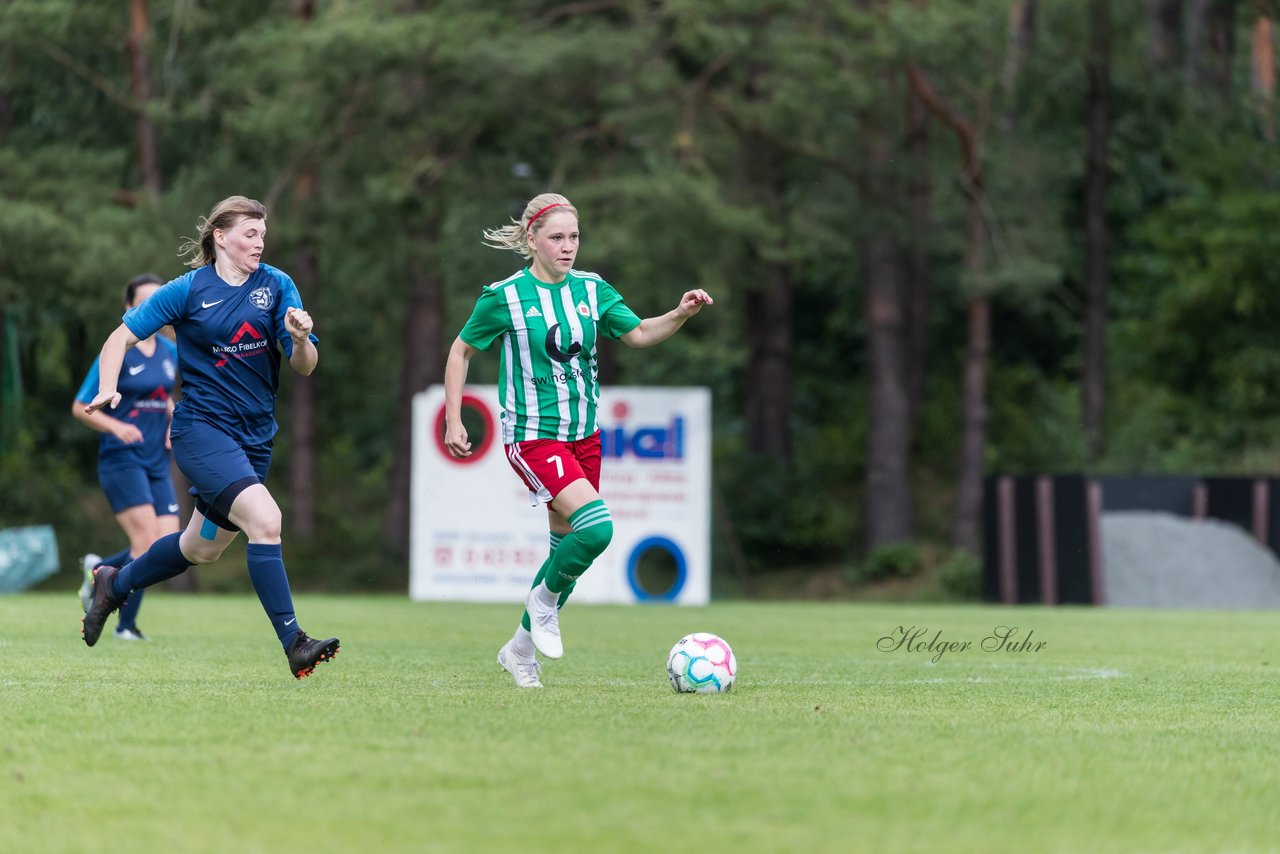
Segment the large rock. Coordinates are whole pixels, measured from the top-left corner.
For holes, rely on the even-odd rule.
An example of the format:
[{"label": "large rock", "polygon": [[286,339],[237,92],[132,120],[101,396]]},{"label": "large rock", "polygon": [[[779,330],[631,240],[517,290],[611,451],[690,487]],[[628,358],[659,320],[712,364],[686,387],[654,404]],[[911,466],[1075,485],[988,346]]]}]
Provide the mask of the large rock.
[{"label": "large rock", "polygon": [[1195,520],[1166,513],[1133,511],[1106,513],[1102,515],[1103,600],[1106,605],[1137,607],[1229,608],[1280,608],[1280,559],[1238,526],[1215,520]]}]

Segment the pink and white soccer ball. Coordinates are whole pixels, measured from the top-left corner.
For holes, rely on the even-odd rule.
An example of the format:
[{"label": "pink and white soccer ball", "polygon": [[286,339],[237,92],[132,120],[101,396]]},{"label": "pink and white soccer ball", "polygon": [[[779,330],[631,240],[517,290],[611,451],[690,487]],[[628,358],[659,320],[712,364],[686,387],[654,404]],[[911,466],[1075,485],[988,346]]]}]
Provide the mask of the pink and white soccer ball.
[{"label": "pink and white soccer ball", "polygon": [[697,632],[682,637],[672,648],[668,656],[667,670],[670,683],[674,690],[681,693],[720,693],[730,691],[735,680],[737,669],[736,658],[729,644],[716,634]]}]

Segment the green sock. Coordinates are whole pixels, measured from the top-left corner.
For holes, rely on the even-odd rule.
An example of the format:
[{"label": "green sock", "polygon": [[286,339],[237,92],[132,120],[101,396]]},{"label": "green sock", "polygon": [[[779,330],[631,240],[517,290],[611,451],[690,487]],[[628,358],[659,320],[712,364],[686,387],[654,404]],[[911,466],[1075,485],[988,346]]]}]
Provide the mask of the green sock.
[{"label": "green sock", "polygon": [[613,535],[612,521],[608,508],[602,500],[595,500],[583,506],[570,516],[569,521],[572,531],[563,538],[560,545],[552,556],[543,580],[549,590],[554,593],[561,594],[571,587],[608,545]]},{"label": "green sock", "polygon": [[[537,587],[544,579],[553,557],[562,540],[565,535],[552,531],[549,536],[550,540],[550,548],[549,555],[544,561],[536,575],[531,587]],[[527,630],[531,629],[530,619],[526,610],[521,617],[521,625]],[[559,600],[558,607],[563,607],[572,586],[562,593]]]}]

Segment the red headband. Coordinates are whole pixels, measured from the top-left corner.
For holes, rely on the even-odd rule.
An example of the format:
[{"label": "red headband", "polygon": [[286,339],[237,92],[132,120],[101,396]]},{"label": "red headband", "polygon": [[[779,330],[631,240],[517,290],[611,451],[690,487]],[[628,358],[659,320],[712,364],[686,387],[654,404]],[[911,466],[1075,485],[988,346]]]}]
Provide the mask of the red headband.
[{"label": "red headband", "polygon": [[535,221],[544,213],[552,208],[563,205],[565,203],[554,203],[547,206],[538,211],[530,220],[525,229],[531,228]]}]

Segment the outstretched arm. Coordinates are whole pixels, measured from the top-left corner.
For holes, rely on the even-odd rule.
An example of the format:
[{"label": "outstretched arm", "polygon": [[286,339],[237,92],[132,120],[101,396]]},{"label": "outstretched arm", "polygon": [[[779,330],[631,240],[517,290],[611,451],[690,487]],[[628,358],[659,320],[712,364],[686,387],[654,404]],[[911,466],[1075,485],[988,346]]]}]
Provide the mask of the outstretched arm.
[{"label": "outstretched arm", "polygon": [[297,373],[306,376],[313,372],[318,362],[318,351],[310,337],[314,324],[308,313],[304,310],[290,307],[285,315],[285,326],[292,340],[292,353],[289,360],[290,364]]},{"label": "outstretched arm", "polygon": [[703,290],[697,289],[686,292],[675,309],[660,316],[643,319],[639,325],[620,337],[623,343],[634,348],[647,348],[663,342],[681,328],[687,319],[699,313],[703,306],[713,304],[712,298]]},{"label": "outstretched arm", "polygon": [[114,408],[119,402],[121,397],[117,390],[117,384],[124,357],[128,350],[139,342],[126,325],[121,324],[108,338],[104,344],[99,357],[99,391],[96,397],[84,407],[83,413],[92,414],[107,406]]},{"label": "outstretched arm", "polygon": [[459,337],[453,342],[448,355],[444,376],[445,394],[445,444],[450,454],[456,458],[469,456],[471,452],[471,444],[461,418],[461,399],[469,368],[469,362],[479,350],[465,342]]}]

